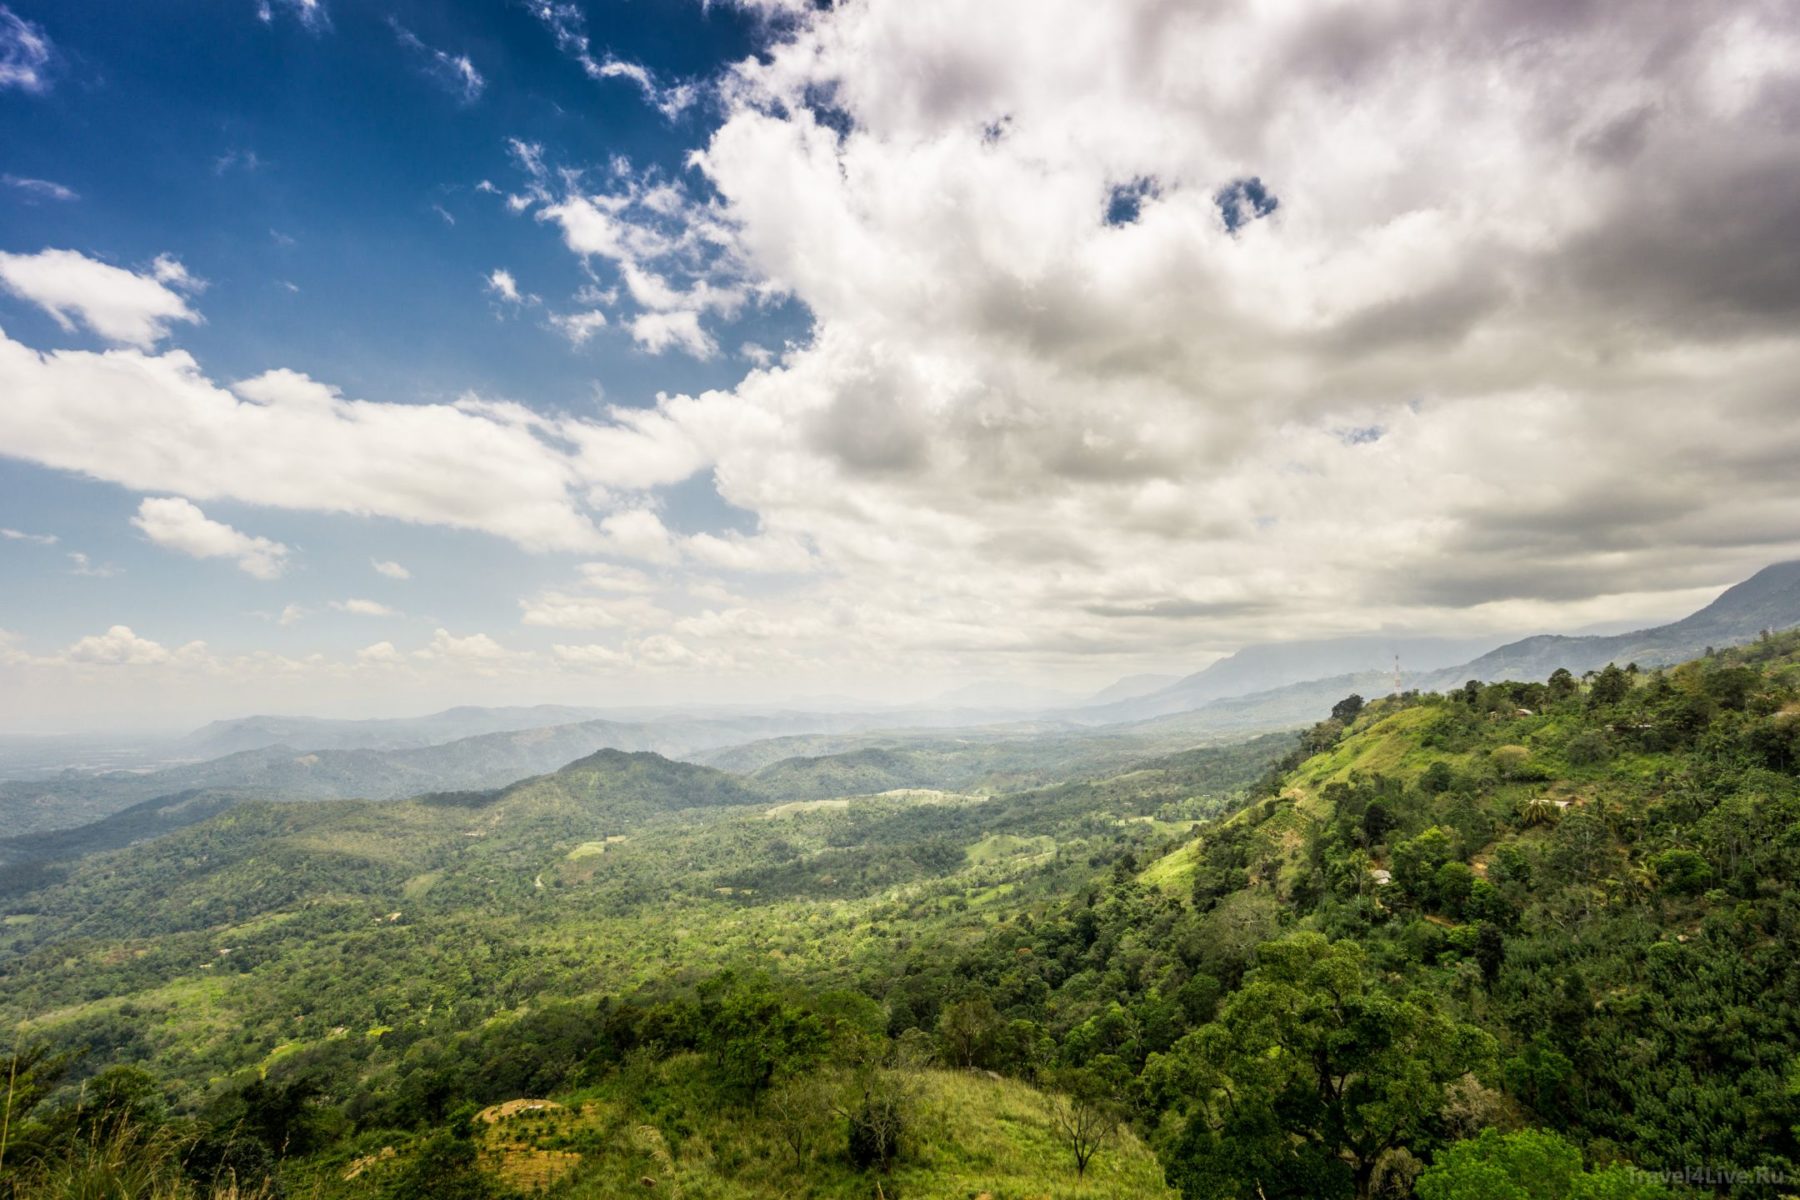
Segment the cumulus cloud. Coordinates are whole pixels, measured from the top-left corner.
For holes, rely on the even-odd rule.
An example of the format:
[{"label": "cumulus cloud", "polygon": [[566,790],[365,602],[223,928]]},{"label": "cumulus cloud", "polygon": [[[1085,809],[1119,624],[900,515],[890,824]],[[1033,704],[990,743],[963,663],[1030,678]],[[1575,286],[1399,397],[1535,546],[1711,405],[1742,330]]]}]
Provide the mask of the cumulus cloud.
[{"label": "cumulus cloud", "polygon": [[511,653],[489,636],[480,632],[458,637],[439,627],[435,632],[431,643],[423,649],[414,652],[415,658],[447,660],[456,663],[481,666],[498,664],[511,657]]},{"label": "cumulus cloud", "polygon": [[[1000,0],[974,10],[945,0],[796,8],[775,47],[738,65],[721,87],[726,117],[695,162],[719,197],[704,216],[740,293],[788,293],[815,316],[812,338],[727,391],[662,399],[647,429],[702,457],[725,501],[757,515],[766,543],[815,556],[820,579],[803,593],[766,596],[744,610],[778,630],[810,611],[834,614],[846,653],[880,653],[880,639],[953,661],[978,653],[1053,664],[1398,624],[1499,628],[1557,621],[1604,594],[1614,611],[1652,609],[1800,551],[1800,521],[1784,465],[1800,447],[1788,381],[1800,366],[1800,127],[1786,117],[1800,88],[1800,28],[1767,6],[1438,6],[1416,3],[1347,11]],[[648,348],[695,333],[650,276],[661,228],[637,219],[633,192],[588,190],[538,203],[574,253],[615,263],[638,314],[622,320]],[[642,549],[743,569],[729,537],[659,541],[647,524]]]},{"label": "cumulus cloud", "polygon": [[520,304],[524,298],[518,288],[515,277],[508,271],[502,268],[497,268],[487,275],[485,285],[487,290],[507,303]]},{"label": "cumulus cloud", "polygon": [[371,564],[378,573],[388,578],[403,581],[411,579],[411,571],[397,561],[373,559]]},{"label": "cumulus cloud", "polygon": [[400,45],[415,55],[427,74],[466,105],[477,101],[486,87],[486,81],[466,54],[454,55],[425,43],[417,35],[391,16],[388,21]]},{"label": "cumulus cloud", "polygon": [[67,648],[64,655],[68,662],[77,664],[111,666],[138,666],[167,664],[176,656],[158,642],[140,637],[127,625],[113,625],[105,633],[83,637]]},{"label": "cumulus cloud", "polygon": [[358,661],[365,664],[380,666],[396,666],[404,664],[406,658],[391,642],[385,640],[362,648],[356,653]]},{"label": "cumulus cloud", "polygon": [[[586,497],[618,487],[644,488],[676,481],[698,468],[697,452],[684,436],[668,434],[666,417],[613,413],[606,422],[539,418],[516,406],[409,404],[352,400],[301,373],[277,369],[227,388],[212,382],[186,352],[38,352],[0,335],[0,453],[144,490],[178,492],[194,500],[229,499],[272,507],[358,514],[482,531],[536,550],[593,550],[607,543],[588,512]],[[647,453],[624,458],[640,445]]]},{"label": "cumulus cloud", "polygon": [[681,310],[644,313],[632,319],[629,328],[634,339],[640,347],[653,354],[660,354],[672,348],[678,348],[698,359],[712,358],[717,350],[716,342],[701,327],[698,312]]},{"label": "cumulus cloud", "polygon": [[648,508],[629,508],[610,514],[601,522],[602,548],[611,553],[627,558],[654,563],[671,563],[678,557],[674,539],[657,514]]},{"label": "cumulus cloud", "polygon": [[148,272],[142,274],[101,262],[72,250],[48,249],[29,255],[0,252],[0,288],[45,310],[66,331],[73,332],[81,324],[108,341],[147,349],[168,335],[171,323],[195,323],[201,320],[181,292],[197,290],[198,283],[177,260],[167,256],[159,257]]},{"label": "cumulus cloud", "polygon": [[604,312],[596,308],[563,314],[551,314],[548,319],[551,325],[574,346],[579,347],[587,343],[594,334],[607,326],[608,320]]},{"label": "cumulus cloud", "polygon": [[40,93],[49,90],[47,70],[53,56],[53,45],[41,26],[20,17],[7,6],[0,5],[0,90],[12,88],[31,93]]},{"label": "cumulus cloud", "polygon": [[259,580],[272,580],[279,577],[287,566],[288,547],[269,539],[245,534],[223,523],[210,519],[192,502],[178,497],[144,499],[131,522],[156,544],[198,558],[232,558],[240,570]]},{"label": "cumulus cloud", "polygon": [[675,348],[703,360],[717,354],[716,341],[702,323],[712,317],[732,319],[749,303],[769,298],[781,290],[771,282],[753,279],[739,251],[736,232],[716,200],[699,197],[681,182],[664,179],[657,171],[635,171],[627,160],[615,160],[604,187],[584,186],[582,172],[568,169],[552,172],[541,146],[513,140],[510,153],[525,176],[524,190],[507,196],[508,209],[516,213],[534,212],[536,220],[555,226],[565,244],[597,279],[599,267],[608,266],[616,273],[610,288],[585,287],[575,299],[590,306],[587,312],[550,320],[577,345],[605,320],[594,301],[627,298],[635,311],[622,322],[639,346],[656,355]]}]

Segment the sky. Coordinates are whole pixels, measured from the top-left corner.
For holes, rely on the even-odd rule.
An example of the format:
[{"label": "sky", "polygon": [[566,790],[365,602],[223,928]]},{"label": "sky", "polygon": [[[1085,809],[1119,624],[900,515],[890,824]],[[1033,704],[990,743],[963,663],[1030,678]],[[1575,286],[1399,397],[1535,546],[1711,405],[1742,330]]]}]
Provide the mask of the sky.
[{"label": "sky", "polygon": [[1509,635],[1676,617],[1767,563],[1800,555],[1800,6],[1781,0],[1174,3],[1170,0],[709,0],[162,0],[0,0],[0,730],[172,726],[257,711],[382,716],[465,703],[786,703],[809,695],[904,703],[976,680],[1077,693],[1138,671],[1182,673],[1247,643],[1377,632]]}]

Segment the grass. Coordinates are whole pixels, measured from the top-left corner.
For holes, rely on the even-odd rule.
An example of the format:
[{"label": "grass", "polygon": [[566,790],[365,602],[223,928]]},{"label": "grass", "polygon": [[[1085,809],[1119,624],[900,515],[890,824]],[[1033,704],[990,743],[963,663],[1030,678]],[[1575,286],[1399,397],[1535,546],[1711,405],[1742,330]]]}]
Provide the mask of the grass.
[{"label": "grass", "polygon": [[1055,853],[1057,845],[1053,838],[1046,836],[1025,837],[1011,834],[992,834],[969,846],[966,851],[968,863],[982,865],[1015,859],[1044,857]]},{"label": "grass", "polygon": [[1433,762],[1442,759],[1454,760],[1458,756],[1422,749],[1416,736],[1439,717],[1439,710],[1430,706],[1418,706],[1387,715],[1356,731],[1332,749],[1309,760],[1294,780],[1308,791],[1315,791],[1332,782],[1347,781],[1353,771],[1368,775],[1379,774],[1411,780]]},{"label": "grass", "polygon": [[[947,1200],[985,1196],[999,1200],[1174,1200],[1153,1154],[1123,1128],[1091,1162],[1085,1179],[1077,1181],[1072,1155],[1056,1132],[1055,1098],[1018,1081],[956,1071],[930,1070],[908,1075],[903,1086],[914,1096],[901,1158],[886,1175],[856,1171],[846,1159],[844,1122],[820,1098],[798,1134],[798,1148],[784,1136],[777,1105],[767,1102],[753,1110],[719,1110],[684,1094],[692,1085],[694,1063],[676,1059],[636,1083],[655,1101],[646,1107],[619,1096],[582,1094],[542,1108],[525,1098],[485,1110],[476,1124],[483,1168],[525,1192],[553,1184],[570,1200],[589,1200],[631,1194],[680,1196],[685,1200],[771,1200],[799,1196],[825,1200],[865,1200],[879,1192],[892,1200]],[[369,1160],[371,1175],[398,1168],[400,1160]]]},{"label": "grass", "polygon": [[1183,895],[1191,890],[1201,844],[1197,839],[1155,860],[1140,873],[1139,879],[1145,885],[1171,895]]}]

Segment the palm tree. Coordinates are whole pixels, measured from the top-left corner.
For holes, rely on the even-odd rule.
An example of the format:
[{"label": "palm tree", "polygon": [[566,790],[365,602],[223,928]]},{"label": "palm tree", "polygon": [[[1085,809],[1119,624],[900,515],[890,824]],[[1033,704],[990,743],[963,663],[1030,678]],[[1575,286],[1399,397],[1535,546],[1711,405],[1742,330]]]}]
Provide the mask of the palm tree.
[{"label": "palm tree", "polygon": [[1537,795],[1526,801],[1520,808],[1520,822],[1523,827],[1554,824],[1561,816],[1561,807],[1552,799],[1546,795]]}]

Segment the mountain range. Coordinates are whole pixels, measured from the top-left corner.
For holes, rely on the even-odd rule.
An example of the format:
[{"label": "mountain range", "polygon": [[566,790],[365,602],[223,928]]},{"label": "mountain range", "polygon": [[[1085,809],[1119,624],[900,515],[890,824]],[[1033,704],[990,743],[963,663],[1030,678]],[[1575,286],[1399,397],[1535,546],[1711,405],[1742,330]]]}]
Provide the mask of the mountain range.
[{"label": "mountain range", "polygon": [[[1400,660],[1400,689],[1443,690],[1470,680],[1542,679],[1560,666],[1581,674],[1617,661],[1653,668],[1800,624],[1800,562],[1768,566],[1681,621],[1605,637],[1537,635],[1484,651],[1481,639],[1370,637],[1252,646],[1172,683],[1153,676],[1123,680],[1086,705],[1029,716],[976,709],[657,715],[637,721],[595,718],[597,710],[556,706],[451,709],[424,717],[370,722],[260,716],[214,723],[181,740],[181,751],[207,760],[147,771],[78,771],[0,782],[0,861],[147,836],[239,799],[394,799],[431,792],[493,789],[603,750],[642,751],[710,763],[806,795],[824,795],[855,780],[861,788],[1022,786],[1050,771],[1075,775],[1198,742],[1301,726],[1352,692],[1374,697],[1395,690],[1394,661]],[[35,838],[116,815],[121,818],[83,838]]]}]

